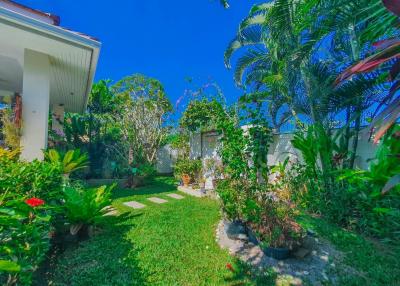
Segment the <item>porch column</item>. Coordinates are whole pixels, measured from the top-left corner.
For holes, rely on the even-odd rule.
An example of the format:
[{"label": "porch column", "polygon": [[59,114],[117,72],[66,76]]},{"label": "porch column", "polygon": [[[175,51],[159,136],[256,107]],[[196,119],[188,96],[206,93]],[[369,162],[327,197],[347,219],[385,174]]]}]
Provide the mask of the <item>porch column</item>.
[{"label": "porch column", "polygon": [[22,105],[22,130],[21,145],[22,149],[21,158],[30,161],[36,159],[43,160],[43,150],[47,148],[48,132],[49,104],[50,96],[50,68],[49,57],[44,54],[30,50],[25,49],[24,58],[23,84]]}]

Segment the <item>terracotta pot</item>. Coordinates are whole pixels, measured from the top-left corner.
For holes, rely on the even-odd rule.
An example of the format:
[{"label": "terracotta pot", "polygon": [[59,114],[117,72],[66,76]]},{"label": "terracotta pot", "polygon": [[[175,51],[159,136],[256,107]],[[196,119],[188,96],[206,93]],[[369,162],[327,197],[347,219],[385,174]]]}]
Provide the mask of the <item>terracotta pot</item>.
[{"label": "terracotta pot", "polygon": [[190,176],[186,174],[184,174],[181,176],[183,183],[183,185],[186,187],[188,187],[191,180]]}]

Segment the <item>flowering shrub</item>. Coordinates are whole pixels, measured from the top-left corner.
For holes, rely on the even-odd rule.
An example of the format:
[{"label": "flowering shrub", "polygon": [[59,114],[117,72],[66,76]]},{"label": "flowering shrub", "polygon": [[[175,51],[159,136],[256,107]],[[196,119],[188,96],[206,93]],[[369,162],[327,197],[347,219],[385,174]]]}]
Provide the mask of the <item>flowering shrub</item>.
[{"label": "flowering shrub", "polygon": [[44,259],[46,254],[50,247],[50,239],[48,235],[52,228],[50,222],[52,213],[44,201],[37,198],[29,198],[24,201],[22,196],[19,198],[15,198],[7,193],[2,193],[0,204],[0,262],[0,285],[13,285],[19,283],[22,285],[30,285],[33,273]]},{"label": "flowering shrub", "polygon": [[53,215],[60,205],[61,199],[61,174],[58,167],[49,163],[36,161],[30,163],[17,160],[18,152],[11,152],[0,149],[0,285],[12,285],[17,284],[30,285],[33,273],[44,259],[47,252],[50,247],[50,239],[48,235],[52,228],[51,224]]},{"label": "flowering shrub", "polygon": [[34,208],[35,207],[37,207],[43,205],[45,202],[43,200],[36,198],[32,198],[25,200],[25,203]]}]

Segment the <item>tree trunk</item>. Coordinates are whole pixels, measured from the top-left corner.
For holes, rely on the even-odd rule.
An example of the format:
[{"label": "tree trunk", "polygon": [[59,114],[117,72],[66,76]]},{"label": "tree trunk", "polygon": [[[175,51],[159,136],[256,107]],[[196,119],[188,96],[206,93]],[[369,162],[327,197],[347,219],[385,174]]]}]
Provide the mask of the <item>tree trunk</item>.
[{"label": "tree trunk", "polygon": [[359,108],[357,108],[357,117],[355,121],[354,134],[352,145],[351,155],[350,157],[349,164],[349,168],[353,169],[356,157],[356,155],[358,147],[358,139],[361,127],[361,112]]}]

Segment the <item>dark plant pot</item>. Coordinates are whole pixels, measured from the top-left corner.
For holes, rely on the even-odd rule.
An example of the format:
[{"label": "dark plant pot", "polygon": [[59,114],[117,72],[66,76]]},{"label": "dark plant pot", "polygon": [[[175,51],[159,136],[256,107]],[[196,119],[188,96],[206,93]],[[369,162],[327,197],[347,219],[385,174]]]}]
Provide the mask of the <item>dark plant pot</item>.
[{"label": "dark plant pot", "polygon": [[264,247],[262,249],[265,255],[266,255],[273,258],[278,260],[282,260],[286,259],[290,257],[290,250],[287,248],[280,248]]},{"label": "dark plant pot", "polygon": [[247,235],[248,235],[249,242],[253,243],[254,245],[258,245],[259,243],[259,242],[256,235],[255,234],[250,228],[246,226]]}]

